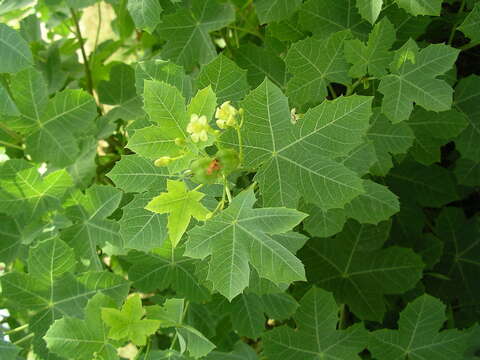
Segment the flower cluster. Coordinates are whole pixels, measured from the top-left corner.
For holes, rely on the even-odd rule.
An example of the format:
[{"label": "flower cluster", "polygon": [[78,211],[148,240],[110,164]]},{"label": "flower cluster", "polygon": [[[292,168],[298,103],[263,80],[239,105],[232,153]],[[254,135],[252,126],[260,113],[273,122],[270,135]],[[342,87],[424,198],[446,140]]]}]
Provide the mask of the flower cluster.
[{"label": "flower cluster", "polygon": [[225,101],[216,111],[215,116],[217,125],[220,129],[224,129],[228,127],[233,127],[237,125],[237,118],[239,111],[233,106],[232,106],[230,101]]},{"label": "flower cluster", "polygon": [[188,125],[186,130],[190,134],[191,138],[194,143],[198,143],[200,141],[204,142],[208,140],[208,132],[210,129],[207,118],[205,115],[200,116],[196,114],[192,114]]}]

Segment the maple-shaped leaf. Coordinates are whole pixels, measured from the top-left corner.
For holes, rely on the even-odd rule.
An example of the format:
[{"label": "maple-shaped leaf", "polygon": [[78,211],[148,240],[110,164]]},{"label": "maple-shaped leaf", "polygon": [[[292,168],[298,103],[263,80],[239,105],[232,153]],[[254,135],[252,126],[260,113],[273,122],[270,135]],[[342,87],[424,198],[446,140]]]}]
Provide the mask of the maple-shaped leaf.
[{"label": "maple-shaped leaf", "polygon": [[202,67],[202,68],[197,79],[198,88],[203,88],[210,85],[215,93],[220,104],[228,100],[234,101],[242,99],[246,94],[248,92],[249,86],[247,82],[246,70],[241,69],[237,64],[222,54],[219,54],[214,60]]},{"label": "maple-shaped leaf", "polygon": [[394,59],[390,66],[391,74],[382,78],[378,89],[384,96],[382,104],[382,111],[392,122],[397,123],[408,119],[413,109],[414,102],[427,110],[438,112],[451,109],[453,89],[444,81],[436,78],[451,69],[458,56],[459,50],[443,44],[432,44],[423,49],[419,50],[417,45],[413,40],[409,40],[403,47],[396,51]]},{"label": "maple-shaped leaf", "polygon": [[161,24],[157,28],[159,36],[167,41],[162,50],[162,57],[173,60],[177,63],[183,65],[187,71],[191,71],[196,65],[208,63],[216,56],[216,51],[213,43],[208,33],[218,30],[234,21],[235,19],[235,11],[233,6],[228,3],[221,3],[216,0],[192,0],[188,6],[183,6],[174,13],[163,16]]},{"label": "maple-shaped leaf", "polygon": [[284,19],[288,17],[297,10],[302,3],[302,0],[254,0],[255,9],[258,16],[261,24],[273,21],[279,21]]},{"label": "maple-shaped leaf", "polygon": [[188,189],[183,181],[167,180],[167,192],[155,197],[146,205],[145,209],[160,214],[168,213],[168,228],[169,238],[173,246],[176,247],[187,228],[192,217],[201,221],[205,221],[210,212],[200,201],[205,195],[198,191]]},{"label": "maple-shaped leaf", "polygon": [[22,311],[29,310],[29,329],[39,337],[43,336],[51,324],[57,319],[63,316],[78,317],[82,315],[88,299],[97,293],[101,292],[111,297],[117,302],[122,301],[129,291],[129,283],[121,277],[109,272],[89,272],[76,276],[72,273],[76,265],[72,256],[73,250],[59,238],[52,238],[38,243],[36,246],[30,248],[28,259],[29,274],[15,271],[8,273],[1,278],[2,295],[13,308],[18,308]]},{"label": "maple-shaped leaf", "polygon": [[36,167],[22,159],[13,159],[0,164],[0,212],[12,215],[30,222],[40,217],[49,211],[55,210],[59,207],[67,192],[73,185],[72,180],[66,170],[58,170],[42,176]]},{"label": "maple-shaped leaf", "polygon": [[397,330],[385,329],[371,332],[369,350],[376,359],[381,360],[433,359],[447,360],[459,360],[464,359],[464,353],[467,348],[468,333],[453,329],[440,331],[446,319],[445,312],[446,307],[441,301],[425,293],[411,303],[401,312]]},{"label": "maple-shaped leaf", "polygon": [[337,330],[338,315],[338,307],[332,295],[326,291],[313,287],[300,299],[300,307],[294,316],[298,329],[292,329],[285,325],[268,332],[264,336],[264,352],[267,357],[273,359],[285,357],[292,360],[339,359],[360,359],[358,353],[363,350],[368,340],[368,334],[360,322],[344,330]]},{"label": "maple-shaped leaf", "polygon": [[372,166],[371,170],[374,175],[385,176],[393,166],[392,155],[405,154],[407,153],[409,148],[414,144],[415,136],[407,122],[392,124],[386,116],[382,114],[379,108],[375,108],[371,120],[371,126],[367,133],[367,137],[373,144],[375,150],[376,158],[375,164]]},{"label": "maple-shaped leaf", "polygon": [[97,116],[95,101],[91,95],[81,90],[74,90],[68,89],[61,92],[51,99],[48,98],[47,86],[42,74],[33,68],[29,68],[15,75],[12,79],[12,89],[14,93],[14,99],[21,114],[21,118],[26,128],[26,150],[33,160],[39,162],[44,161],[60,167],[72,164],[75,160],[80,150],[79,145],[80,137],[93,131],[94,127],[94,120]]},{"label": "maple-shaped leaf", "polygon": [[355,37],[360,39],[365,40],[371,29],[370,24],[361,17],[355,5],[355,2],[351,0],[326,0],[322,1],[311,0],[304,2],[300,10],[300,24],[303,29],[311,32],[315,35],[322,37],[327,37],[336,32],[343,30],[350,30]]},{"label": "maple-shaped leaf", "polygon": [[287,67],[293,76],[289,81],[287,85],[287,94],[293,103],[298,106],[309,103],[313,104],[317,104],[323,100],[327,94],[327,87],[330,82],[334,82],[342,84],[349,84],[350,80],[348,73],[349,66],[345,59],[343,48],[346,40],[351,38],[350,30],[349,31],[337,32],[324,39],[312,37],[296,42],[291,46],[285,59]]},{"label": "maple-shaped leaf", "polygon": [[250,265],[254,267],[260,276],[270,280],[275,283],[289,283],[293,281],[305,279],[303,265],[279,239],[272,235],[285,233],[300,222],[306,215],[294,209],[278,208],[266,208],[254,209],[253,206],[256,201],[253,189],[250,188],[236,196],[229,207],[216,216],[210,219],[202,226],[198,226],[188,232],[185,256],[203,259],[210,255],[208,278],[213,284],[213,288],[230,300],[239,294],[249,285]]},{"label": "maple-shaped leaf", "polygon": [[468,126],[458,137],[455,142],[456,147],[463,157],[477,162],[480,157],[480,146],[477,146],[480,142],[480,76],[476,75],[471,75],[463,79],[462,78],[456,88],[454,105],[456,109],[466,115],[468,122]]},{"label": "maple-shaped leaf", "polygon": [[361,225],[351,219],[345,226],[342,232],[333,238],[310,240],[298,255],[306,263],[307,279],[332,292],[339,303],[346,303],[357,316],[363,319],[381,321],[386,307],[384,294],[400,294],[414,287],[421,277],[424,265],[419,255],[415,254],[411,249],[396,247],[381,248],[389,235],[390,223],[385,221],[377,226],[367,225]]},{"label": "maple-shaped leaf", "polygon": [[428,165],[441,161],[441,147],[454,139],[468,126],[468,119],[464,114],[453,109],[439,113],[429,112],[417,107],[408,121],[408,124],[415,134],[415,140],[414,145],[410,152],[415,159],[420,163]]},{"label": "maple-shaped leaf", "polygon": [[135,81],[138,96],[144,96],[144,84],[145,80],[155,80],[161,82],[165,82],[177,88],[187,100],[192,96],[192,81],[190,77],[185,74],[183,67],[169,61],[158,59],[150,59],[152,60],[141,61],[136,64],[135,69]]},{"label": "maple-shaped leaf", "polygon": [[117,162],[112,170],[108,174],[117,187],[127,192],[132,192],[141,193],[151,189],[160,190],[166,189],[166,181],[170,176],[166,167],[156,167],[152,161],[138,155],[128,155],[126,156],[122,156],[121,160]]},{"label": "maple-shaped leaf", "polygon": [[141,346],[146,344],[147,337],[155,333],[161,324],[159,320],[143,319],[145,312],[142,306],[142,302],[139,294],[135,294],[129,297],[123,305],[121,310],[105,307],[101,309],[101,317],[109,328],[108,337],[115,340],[130,340],[136,345]]},{"label": "maple-shaped leaf", "polygon": [[99,270],[104,269],[97,253],[97,247],[103,247],[108,244],[115,246],[121,245],[121,238],[119,234],[119,224],[113,220],[107,219],[118,207],[122,198],[122,192],[113,187],[94,185],[86,190],[85,194],[78,192],[73,195],[67,208],[67,216],[75,223],[61,232],[62,239],[75,249],[76,254],[85,268]]},{"label": "maple-shaped leaf", "polygon": [[[255,178],[259,183],[264,204],[268,206],[281,206],[296,207],[301,196],[323,209],[340,208],[364,191],[360,177],[335,159],[347,154],[363,142],[363,137],[368,130],[372,97],[358,96],[341,97],[333,101],[325,101],[315,108],[311,108],[297,124],[292,124],[288,101],[279,88],[266,79],[259,87],[251,92],[240,105],[245,111],[245,120],[242,128],[245,163],[247,167],[259,168]],[[236,135],[232,131],[220,139],[230,146],[237,144]]]},{"label": "maple-shaped leaf", "polygon": [[66,316],[56,321],[51,325],[44,338],[50,351],[60,356],[82,360],[90,360],[98,356],[106,360],[113,360],[118,359],[116,348],[116,344],[112,343],[107,336],[107,326],[102,322],[101,313],[101,308],[106,307],[115,307],[115,302],[110,298],[99,292],[87,302],[84,319]]},{"label": "maple-shaped leaf", "polygon": [[210,293],[200,282],[195,275],[195,269],[199,260],[183,256],[184,249],[180,247],[174,249],[171,245],[166,243],[162,248],[151,253],[147,254],[136,251],[130,252],[124,259],[132,265],[128,270],[129,280],[133,281],[133,286],[143,292],[152,292],[158,289],[162,291],[168,289],[172,289],[179,297],[183,297],[192,302],[202,302],[210,299]]},{"label": "maple-shaped leaf", "polygon": [[367,74],[377,77],[381,77],[387,74],[387,68],[393,57],[393,53],[389,51],[396,40],[395,33],[395,29],[391,22],[385,17],[373,27],[373,29],[369,36],[368,42],[365,44],[361,41],[357,39],[345,41],[345,57],[349,63],[353,65],[349,72],[352,77],[359,78]]},{"label": "maple-shaped leaf", "polygon": [[190,356],[196,359],[204,356],[211,352],[216,346],[206,338],[201,332],[185,323],[183,318],[186,311],[185,299],[177,299],[175,298],[166,300],[162,306],[156,305],[147,307],[147,315],[148,319],[154,319],[160,323],[160,327],[165,328],[174,328],[179,339],[180,351],[182,354],[187,351]]},{"label": "maple-shaped leaf", "polygon": [[119,222],[120,228],[120,234],[123,240],[123,247],[130,249],[135,249],[147,252],[154,248],[158,248],[162,246],[167,237],[167,216],[163,214],[159,214],[145,209],[145,207],[154,196],[154,192],[148,192],[135,195],[134,199],[123,208],[123,215]]}]

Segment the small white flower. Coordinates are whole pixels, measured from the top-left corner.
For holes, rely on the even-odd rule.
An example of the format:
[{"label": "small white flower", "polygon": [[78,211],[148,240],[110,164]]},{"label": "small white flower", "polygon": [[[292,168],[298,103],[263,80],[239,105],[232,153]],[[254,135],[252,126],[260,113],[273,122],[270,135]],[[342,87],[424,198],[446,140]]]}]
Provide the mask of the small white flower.
[{"label": "small white flower", "polygon": [[232,106],[230,101],[226,101],[216,110],[215,117],[217,119],[216,123],[219,128],[224,129],[227,127],[231,127],[236,126],[237,122],[236,118],[238,114],[238,110],[233,106]]},{"label": "small white flower", "polygon": [[204,142],[208,140],[208,131],[210,128],[206,116],[199,116],[196,114],[192,114],[189,123],[187,127],[187,132],[190,133],[193,142],[196,143],[200,141]]}]

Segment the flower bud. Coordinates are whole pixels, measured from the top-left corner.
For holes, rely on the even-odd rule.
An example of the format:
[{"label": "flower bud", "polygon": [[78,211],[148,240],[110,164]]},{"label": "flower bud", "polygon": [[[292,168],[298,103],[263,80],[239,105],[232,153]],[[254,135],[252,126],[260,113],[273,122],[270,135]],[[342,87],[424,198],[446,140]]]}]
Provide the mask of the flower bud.
[{"label": "flower bud", "polygon": [[165,156],[160,158],[156,160],[155,159],[154,165],[157,167],[163,167],[169,165],[172,161],[171,157],[167,156]]}]

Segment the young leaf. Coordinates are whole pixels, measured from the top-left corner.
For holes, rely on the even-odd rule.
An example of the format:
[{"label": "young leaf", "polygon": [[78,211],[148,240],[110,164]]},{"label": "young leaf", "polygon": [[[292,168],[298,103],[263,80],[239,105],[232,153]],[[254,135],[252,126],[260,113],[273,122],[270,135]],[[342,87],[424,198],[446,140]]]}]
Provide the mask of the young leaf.
[{"label": "young leaf", "polygon": [[338,307],[332,295],[326,291],[313,287],[303,296],[300,302],[300,306],[294,317],[298,329],[294,330],[285,325],[266,333],[264,337],[265,354],[272,359],[283,357],[294,360],[312,360],[321,358],[330,359],[360,359],[358,353],[362,351],[367,340],[367,333],[361,323],[352,326],[345,330],[336,330],[338,319],[337,315]]},{"label": "young leaf", "polygon": [[350,81],[348,70],[349,66],[345,60],[343,49],[345,40],[351,38],[351,33],[348,31],[334,33],[326,39],[322,39],[311,37],[297,42],[292,45],[289,50],[285,61],[289,70],[293,75],[287,85],[287,94],[290,98],[292,103],[297,106],[303,105],[308,103],[317,104],[323,100],[327,94],[327,86],[330,82],[334,82],[347,85]]},{"label": "young leaf", "polygon": [[134,21],[137,28],[143,29],[151,33],[161,21],[160,17],[163,10],[158,0],[128,0],[127,8]]},{"label": "young leaf", "polygon": [[306,215],[293,209],[277,208],[270,208],[252,209],[256,200],[252,188],[236,196],[232,204],[218,215],[207,221],[205,225],[196,227],[188,233],[189,237],[186,246],[185,256],[203,259],[211,254],[208,280],[213,281],[213,287],[230,300],[242,292],[249,284],[250,264],[254,266],[260,276],[268,279],[275,283],[289,283],[293,281],[304,279],[304,271],[302,263],[280,242],[272,235],[285,233],[300,222]]},{"label": "young leaf", "polygon": [[198,220],[205,221],[210,211],[201,204],[200,200],[204,197],[203,193],[193,190],[189,191],[183,181],[167,180],[167,188],[168,192],[161,194],[153,199],[146,205],[145,209],[160,214],[168,213],[168,228],[169,238],[173,247],[176,247],[187,228],[192,217]]},{"label": "young leaf", "polygon": [[193,0],[190,6],[186,6],[182,7],[174,13],[163,16],[162,22],[158,27],[158,35],[167,41],[162,50],[162,56],[184,66],[188,72],[199,64],[205,64],[212,60],[216,55],[215,48],[210,38],[209,32],[218,30],[236,20],[233,6],[228,3],[220,3],[216,0]]},{"label": "young leaf", "polygon": [[116,346],[109,341],[107,337],[107,329],[101,318],[101,308],[106,307],[114,307],[115,303],[112,299],[98,292],[94,297],[90,299],[86,306],[84,320],[73,317],[66,316],[52,324],[44,337],[50,351],[61,356],[68,358],[73,358],[81,360],[90,360],[96,356],[100,356],[106,359],[117,359],[117,355]]},{"label": "young leaf", "polygon": [[127,299],[121,310],[105,307],[101,308],[101,317],[109,329],[108,337],[115,340],[121,340],[126,339],[130,340],[136,345],[141,346],[146,344],[146,340],[148,336],[154,334],[161,324],[159,320],[143,319],[145,311],[142,307],[140,295],[136,294]]},{"label": "young leaf", "polygon": [[348,73],[355,78],[360,78],[365,75],[368,74],[379,78],[387,74],[387,68],[393,58],[393,54],[389,51],[396,40],[395,33],[395,29],[391,22],[385,17],[373,27],[373,29],[366,44],[357,39],[345,41],[345,57],[349,63],[354,64]]},{"label": "young leaf", "polygon": [[398,50],[390,67],[393,73],[382,78],[378,89],[384,96],[382,104],[382,112],[387,115],[394,124],[408,119],[413,109],[413,101],[427,110],[438,112],[449,110],[452,104],[453,89],[444,81],[436,78],[447,72],[453,65],[460,51],[449,46],[441,44],[432,44],[419,51],[418,46],[411,40]]},{"label": "young leaf", "polygon": [[400,294],[414,287],[422,275],[423,263],[420,257],[410,249],[395,247],[380,249],[389,235],[390,226],[388,222],[381,223],[376,227],[369,225],[361,225],[353,221],[349,221],[342,232],[334,238],[310,240],[299,255],[306,262],[307,278],[333,293],[337,302],[348,304],[351,309],[359,318],[378,321],[382,320],[386,308],[384,294]]},{"label": "young leaf", "polygon": [[[342,97],[332,101],[326,101],[316,107],[309,110],[299,124],[292,125],[287,99],[277,87],[266,79],[260,86],[249,94],[242,103],[245,113],[245,122],[242,128],[244,136],[245,165],[253,167],[261,166],[255,177],[259,183],[265,205],[296,206],[299,198],[303,196],[323,209],[340,208],[364,191],[359,177],[346,167],[332,159],[346,154],[362,142],[362,136],[366,133],[371,112],[371,98],[359,96]],[[225,140],[230,145],[236,141],[233,136]],[[309,157],[303,156],[308,151]]]},{"label": "young leaf", "polygon": [[398,330],[385,329],[372,332],[369,349],[374,357],[379,360],[384,360],[397,359],[401,360],[412,359],[428,359],[432,358],[450,360],[464,359],[463,354],[467,347],[467,333],[454,329],[446,330],[439,332],[446,318],[445,313],[445,306],[437,299],[425,294],[410,303],[400,315]]},{"label": "young leaf", "polygon": [[383,0],[356,0],[356,5],[358,9],[361,16],[372,24],[375,23],[382,9],[383,4]]},{"label": "young leaf", "polygon": [[440,15],[442,0],[395,0],[399,7],[405,10],[411,14],[415,16],[422,15],[429,15],[438,16]]},{"label": "young leaf", "polygon": [[28,45],[18,32],[14,30],[5,24],[1,23],[0,26],[0,52],[2,55],[0,58],[0,73],[15,73],[33,65],[33,59],[32,54]]}]

